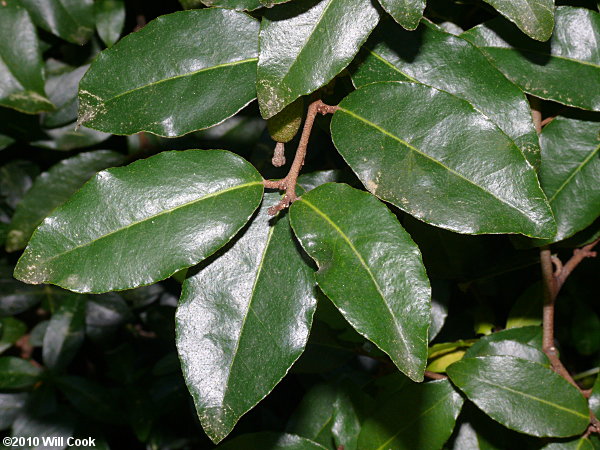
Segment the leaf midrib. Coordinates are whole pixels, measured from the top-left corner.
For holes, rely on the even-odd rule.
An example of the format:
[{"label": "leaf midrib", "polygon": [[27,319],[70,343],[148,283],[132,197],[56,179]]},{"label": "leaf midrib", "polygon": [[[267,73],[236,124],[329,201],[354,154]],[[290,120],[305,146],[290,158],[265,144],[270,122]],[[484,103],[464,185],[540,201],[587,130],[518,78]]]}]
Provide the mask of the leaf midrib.
[{"label": "leaf midrib", "polygon": [[404,355],[415,367],[419,365],[419,361],[413,355],[408,346],[406,337],[403,330],[386,301],[386,297],[382,292],[378,282],[367,264],[361,255],[345,233],[322,211],[306,199],[300,198],[298,200],[304,203],[312,209],[326,221],[344,240],[355,254],[359,260],[359,261],[369,275],[375,287],[391,317],[396,329],[400,335],[402,344],[405,350],[406,354]]},{"label": "leaf midrib", "polygon": [[445,165],[440,161],[423,152],[406,141],[396,136],[382,127],[351,111],[338,106],[338,110],[347,114],[361,121],[409,148],[413,151],[437,164],[455,176],[463,180],[476,187],[485,193],[491,196],[500,202],[508,206],[518,212],[522,216],[526,218],[529,223],[532,220],[516,206],[497,196],[483,187],[470,180],[458,172]]},{"label": "leaf midrib", "polygon": [[552,196],[549,200],[549,203],[552,203],[560,193],[564,189],[566,185],[570,183],[573,178],[583,169],[583,167],[587,165],[598,152],[600,149],[600,144],[596,149],[591,152],[576,168],[566,179]]},{"label": "leaf midrib", "polygon": [[209,198],[212,198],[222,194],[247,187],[258,185],[262,185],[262,181],[255,181],[234,186],[218,191],[206,195],[190,202],[175,206],[175,207],[163,210],[153,215],[146,217],[141,220],[135,221],[123,227],[117,229],[93,239],[88,242],[78,245],[44,260],[46,264],[76,250],[92,245],[97,242],[110,236],[128,229],[166,214],[169,214],[177,210],[193,205]]},{"label": "leaf midrib", "polygon": [[493,383],[484,378],[482,378],[475,376],[471,376],[465,372],[457,371],[455,368],[454,372],[468,377],[468,379],[478,381],[503,390],[525,397],[538,402],[555,408],[566,412],[575,416],[583,418],[587,421],[589,417],[576,411],[552,402],[543,399],[527,393],[523,392],[504,386]]},{"label": "leaf midrib", "polygon": [[161,79],[123,92],[103,101],[104,104],[111,102],[131,93],[174,80],[182,78],[194,76],[200,73],[225,67],[233,66],[256,61],[259,59],[255,57],[253,58],[248,58],[243,60],[233,61],[199,69],[195,71],[177,75],[172,77]]}]

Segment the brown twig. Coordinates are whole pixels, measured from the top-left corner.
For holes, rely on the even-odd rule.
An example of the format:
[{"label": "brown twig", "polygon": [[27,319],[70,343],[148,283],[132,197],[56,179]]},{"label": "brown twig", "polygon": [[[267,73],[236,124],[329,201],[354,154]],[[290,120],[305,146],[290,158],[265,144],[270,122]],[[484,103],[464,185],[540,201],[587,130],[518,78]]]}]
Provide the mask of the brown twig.
[{"label": "brown twig", "polygon": [[443,380],[448,378],[447,376],[442,374],[426,370],[423,375],[427,378],[434,380]]},{"label": "brown twig", "polygon": [[[548,357],[554,371],[562,376],[570,383],[579,389],[579,387],[575,382],[560,360],[557,349],[554,344],[554,324],[555,302],[559,292],[568,277],[577,266],[587,257],[594,257],[598,254],[592,250],[600,241],[599,239],[579,249],[575,249],[571,258],[563,265],[557,257],[553,257],[548,246],[541,247],[540,256],[543,280],[544,295],[543,318],[543,351]],[[554,263],[556,270],[552,267]]]},{"label": "brown twig", "polygon": [[278,212],[286,208],[297,199],[296,188],[297,179],[304,162],[311,133],[316,115],[319,113],[324,115],[333,113],[339,108],[336,106],[327,105],[320,100],[316,100],[309,105],[307,115],[298,147],[293,162],[287,175],[283,179],[277,180],[264,180],[263,184],[266,188],[284,190],[285,194],[278,204],[269,208],[268,213],[273,216]]},{"label": "brown twig", "polygon": [[537,133],[540,134],[542,130],[542,123],[541,100],[536,97],[528,96],[532,112],[533,123]]}]

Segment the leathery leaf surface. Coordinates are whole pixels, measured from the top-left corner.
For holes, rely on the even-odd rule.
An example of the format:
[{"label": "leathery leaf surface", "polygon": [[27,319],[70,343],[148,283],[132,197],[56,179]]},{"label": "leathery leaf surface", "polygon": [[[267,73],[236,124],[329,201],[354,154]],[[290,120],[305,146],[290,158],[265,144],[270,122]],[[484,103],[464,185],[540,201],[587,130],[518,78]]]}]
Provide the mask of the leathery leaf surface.
[{"label": "leathery leaf surface", "polygon": [[305,194],[292,205],[290,213],[292,226],[303,247],[316,262],[319,268],[316,276],[319,286],[354,328],[388,354],[399,369],[413,380],[422,381],[427,357],[427,337],[430,319],[430,288],[419,250],[397,219],[385,205],[369,194],[343,184],[327,183]]},{"label": "leathery leaf surface", "polygon": [[540,437],[567,437],[582,433],[589,423],[589,413],[586,400],[576,388],[571,385],[563,378],[550,369],[540,364],[526,360],[509,356],[486,356],[464,359],[449,366],[447,372],[452,382],[465,393],[467,397],[489,416],[510,429]]},{"label": "leathery leaf surface", "polygon": [[426,2],[425,0],[378,0],[382,6],[394,19],[398,23],[408,30],[413,30],[418,26],[419,22],[422,17]]},{"label": "leathery leaf surface", "polygon": [[558,117],[544,128],[541,136],[542,152],[542,163],[540,169],[540,182],[548,198],[556,219],[558,228],[557,233],[551,241],[542,244],[559,241],[568,237],[590,225],[600,214],[600,121]]},{"label": "leathery leaf surface", "polygon": [[267,208],[279,202],[279,194],[267,194],[262,207],[242,234],[201,267],[199,272],[186,279],[176,316],[178,351],[187,385],[193,397],[200,420],[205,431],[214,442],[219,442],[232,430],[238,419],[266,396],[284,376],[303,351],[308,337],[316,304],[314,275],[312,270],[302,256],[291,231],[287,214],[274,218],[268,215]]},{"label": "leathery leaf surface", "polygon": [[600,111],[600,89],[598,81],[600,77],[600,54],[597,49],[600,38],[600,13],[588,9],[563,6],[557,8],[555,18],[556,23],[551,39],[544,43],[536,42],[523,35],[509,22],[501,18],[497,18],[469,30],[461,35],[479,47],[499,70],[524,91],[541,98],[584,109]]},{"label": "leathery leaf surface", "polygon": [[165,136],[176,136],[215,125],[232,116],[256,97],[255,81],[258,46],[258,21],[244,13],[220,8],[183,11],[157,18],[138,32],[130,34],[98,56],[80,83],[79,98],[79,122],[91,128],[116,134],[130,134],[143,131]]},{"label": "leathery leaf surface", "polygon": [[474,45],[462,38],[444,31],[434,24],[424,20],[415,31],[409,32],[390,21],[381,24],[371,36],[363,48],[352,73],[353,84],[357,87],[380,81],[416,81],[450,93],[469,102],[477,109],[489,118],[514,141],[531,164],[535,167],[539,166],[540,152],[538,137],[533,124],[530,108],[524,93],[504,76]]},{"label": "leathery leaf surface", "polygon": [[64,204],[47,217],[34,233],[15,269],[15,277],[27,283],[52,283],[73,291],[97,293],[131,288],[152,283],[168,277],[179,270],[197,263],[213,253],[232,238],[248,220],[260,202],[263,193],[262,178],[252,166],[237,155],[221,150],[188,150],[179,152],[165,152],[129,165],[100,172]]},{"label": "leathery leaf surface", "polygon": [[268,118],[274,115],[302,95],[308,94],[325,85],[350,63],[379,20],[379,13],[369,0],[297,0],[288,4],[274,8],[266,12],[261,24],[260,37],[260,53],[257,71],[257,88],[258,100],[262,116]]},{"label": "leathery leaf surface", "polygon": [[552,33],[554,25],[554,0],[483,0],[491,5],[504,16],[514,23],[525,33],[532,38],[541,41],[545,41],[549,39]]},{"label": "leathery leaf surface", "polygon": [[535,171],[511,139],[469,103],[453,95],[425,85],[402,82],[387,82],[368,85],[353,92],[342,101],[331,122],[332,138],[337,149],[370,192],[428,223],[461,233],[517,233],[537,237],[549,237],[555,233],[555,225],[549,205],[540,187]]}]

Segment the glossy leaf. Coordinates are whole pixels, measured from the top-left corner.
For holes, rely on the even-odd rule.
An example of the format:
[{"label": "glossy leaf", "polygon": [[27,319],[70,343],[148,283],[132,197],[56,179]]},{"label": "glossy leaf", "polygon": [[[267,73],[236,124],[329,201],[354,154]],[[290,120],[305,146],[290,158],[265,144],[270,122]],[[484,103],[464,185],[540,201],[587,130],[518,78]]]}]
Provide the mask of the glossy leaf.
[{"label": "glossy leaf", "polygon": [[468,349],[464,357],[469,358],[483,356],[513,356],[535,362],[549,367],[549,361],[546,355],[542,352],[541,345],[541,340],[542,332],[541,327],[523,327],[504,330],[481,338]]},{"label": "glossy leaf", "polygon": [[352,74],[353,83],[358,87],[374,82],[385,81],[416,81],[450,93],[469,102],[492,121],[513,140],[534,167],[539,166],[540,152],[537,134],[534,128],[529,105],[522,91],[511,82],[489,62],[480,50],[464,39],[446,32],[428,21],[423,21],[415,32],[407,32],[391,22],[383,23],[373,34],[365,45]]},{"label": "glossy leaf", "polygon": [[567,441],[556,442],[550,443],[543,447],[542,446],[542,450],[592,450],[596,449],[591,440],[586,437],[580,438]]},{"label": "glossy leaf", "polygon": [[52,110],[53,106],[44,91],[43,68],[36,30],[27,12],[21,5],[18,0],[6,0],[0,6],[0,105],[15,109],[30,114]]},{"label": "glossy leaf", "polygon": [[325,450],[326,448],[319,444],[310,440],[293,434],[269,432],[260,432],[258,433],[244,434],[217,447],[218,450],[237,450],[241,449],[248,450],[263,450],[267,449],[272,450]]},{"label": "glossy leaf", "polygon": [[452,382],[464,392],[470,400],[491,417],[510,429],[541,437],[566,437],[581,433],[586,429],[589,419],[586,401],[577,389],[571,385],[563,378],[548,368],[533,362],[509,356],[486,356],[488,357],[466,358],[448,367],[447,372]]},{"label": "glossy leaf", "polygon": [[[554,33],[548,43],[538,43],[524,36],[509,22],[499,18],[473,28],[460,35],[479,47],[499,70],[524,91],[541,98],[584,109],[600,110],[600,92],[596,80],[600,78],[600,56],[597,51],[597,40],[600,33],[600,14],[588,9],[562,6],[556,9]],[[573,79],[575,73],[577,82],[565,83],[565,80]]]},{"label": "glossy leaf", "polygon": [[600,417],[600,376],[597,376],[595,383],[593,387],[591,395],[589,399],[589,405],[590,409],[596,417]]},{"label": "glossy leaf", "polygon": [[0,390],[12,390],[25,389],[33,386],[38,381],[42,371],[39,367],[33,366],[30,362],[23,359],[11,356],[0,357]]},{"label": "glossy leaf", "polygon": [[[388,396],[385,403],[378,407],[373,417],[369,417],[363,425],[359,440],[359,449],[364,450],[385,450],[389,449],[410,450],[441,448],[452,433],[456,419],[462,407],[463,399],[447,380],[442,380],[418,384],[410,383],[402,389]],[[428,430],[425,432],[419,432],[415,430]]]},{"label": "glossy leaf", "polygon": [[261,1],[257,0],[204,0],[203,4],[210,7],[218,7],[242,11],[252,11],[262,7]]},{"label": "glossy leaf", "polygon": [[17,207],[13,216],[9,233],[7,238],[6,249],[10,252],[24,248],[33,232],[46,216],[50,214],[54,209],[62,204],[71,196],[90,178],[100,170],[119,165],[124,162],[124,158],[119,152],[100,150],[85,153],[63,160],[38,177]]},{"label": "glossy leaf", "polygon": [[79,127],[74,122],[58,128],[45,130],[46,135],[42,138],[31,142],[33,146],[62,151],[69,151],[85,147],[89,147],[107,140],[111,135],[106,133],[85,127]]},{"label": "glossy leaf", "polygon": [[50,76],[48,76],[46,83],[46,90],[49,98],[56,107],[54,111],[44,114],[42,121],[44,127],[51,128],[64,126],[73,123],[77,118],[77,110],[78,106],[77,99],[77,91],[79,82],[89,67],[89,65],[84,65],[75,69]]},{"label": "glossy leaf", "polygon": [[516,2],[513,0],[485,0],[503,15],[518,26],[521,30],[532,38],[541,41],[545,41],[549,39],[552,33],[554,25],[554,0],[527,0]]},{"label": "glossy leaf", "polygon": [[598,183],[600,176],[600,121],[582,120],[558,117],[544,128],[541,136],[542,152],[542,162],[539,173],[541,184],[548,198],[556,219],[558,230],[553,239],[542,243],[546,244],[562,240],[589,226],[600,214],[600,187]]},{"label": "glossy leaf", "polygon": [[58,371],[64,369],[72,360],[82,345],[85,333],[85,322],[86,300],[84,296],[72,294],[63,296],[57,309],[52,316],[49,322],[44,335],[43,346],[43,360],[46,367]]},{"label": "glossy leaf", "polygon": [[262,20],[260,34],[260,52],[257,70],[257,91],[260,110],[264,118],[270,118],[302,95],[308,94],[325,85],[350,63],[379,20],[379,13],[369,0],[298,0],[284,6],[267,11]]},{"label": "glossy leaf", "polygon": [[242,235],[201,268],[198,273],[185,279],[176,316],[178,351],[187,385],[193,397],[200,420],[205,431],[214,442],[219,442],[232,430],[238,419],[266,396],[284,376],[303,351],[307,340],[316,304],[312,271],[298,251],[286,216],[275,219],[268,215],[267,209],[279,201],[279,194],[265,195],[265,204]]},{"label": "glossy leaf", "polygon": [[99,36],[106,45],[110,47],[118,41],[125,24],[125,5],[123,0],[96,0],[94,3],[94,11],[97,31]]},{"label": "glossy leaf", "polygon": [[391,212],[371,195],[342,184],[327,183],[305,194],[292,205],[290,212],[291,222],[295,233],[303,247],[320,268],[316,275],[319,286],[356,330],[388,354],[399,369],[415,381],[422,381],[427,355],[427,332],[430,320],[430,288],[419,250]]},{"label": "glossy leaf", "polygon": [[335,146],[369,191],[380,198],[393,204],[414,216],[433,225],[462,233],[520,233],[531,236],[548,236],[554,234],[555,226],[550,209],[541,189],[534,170],[513,142],[486,117],[474,109],[469,103],[450,94],[424,85],[399,82],[388,82],[364,86],[346,97],[340,104],[332,119],[331,130]]},{"label": "glossy leaf", "polygon": [[394,19],[398,23],[408,30],[413,30],[418,27],[419,22],[422,17],[426,2],[425,0],[378,0],[383,7]]},{"label": "glossy leaf", "polygon": [[35,23],[42,28],[70,42],[81,45],[85,44],[92,35],[94,31],[94,21],[93,6],[94,0],[20,0],[29,11]]},{"label": "glossy leaf", "polygon": [[262,179],[253,167],[235,154],[219,150],[189,150],[182,152],[166,152],[121,168],[116,168],[101,172],[43,222],[33,235],[27,248],[15,267],[15,277],[28,283],[52,283],[77,292],[102,292],[132,288],[164,279],[181,269],[195,264],[213,253],[228,241],[247,221],[259,203],[263,192]]},{"label": "glossy leaf", "polygon": [[138,32],[130,34],[98,56],[80,83],[79,98],[79,122],[91,128],[115,134],[130,134],[143,131],[165,136],[177,136],[215,125],[233,115],[255,98],[256,59],[258,48],[258,22],[247,14],[219,8],[183,11],[155,19]]}]

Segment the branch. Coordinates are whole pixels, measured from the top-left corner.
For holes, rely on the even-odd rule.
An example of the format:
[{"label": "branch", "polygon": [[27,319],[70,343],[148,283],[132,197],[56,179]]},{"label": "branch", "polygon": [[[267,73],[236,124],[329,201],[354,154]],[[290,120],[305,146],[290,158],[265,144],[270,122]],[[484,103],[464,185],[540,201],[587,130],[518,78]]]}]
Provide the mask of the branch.
[{"label": "branch", "polygon": [[286,208],[298,198],[295,190],[298,177],[306,156],[308,144],[315,118],[318,113],[325,115],[334,113],[339,107],[324,104],[321,100],[316,100],[309,105],[307,115],[298,147],[292,164],[288,173],[285,178],[278,180],[264,180],[263,184],[266,188],[284,190],[285,194],[278,204],[269,208],[268,213],[274,215]]},{"label": "branch", "polygon": [[577,266],[582,261],[586,258],[591,257],[597,257],[597,252],[591,250],[600,242],[600,238],[595,241],[579,249],[575,249],[573,252],[573,255],[562,268],[559,274],[557,275],[556,280],[557,289],[560,290],[560,289],[568,277],[571,273]]}]

